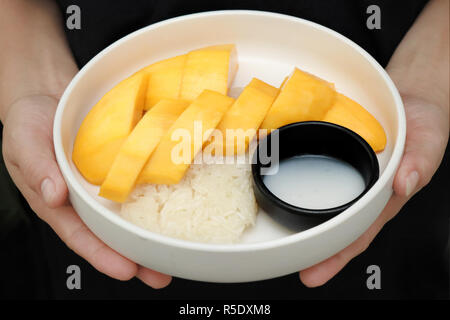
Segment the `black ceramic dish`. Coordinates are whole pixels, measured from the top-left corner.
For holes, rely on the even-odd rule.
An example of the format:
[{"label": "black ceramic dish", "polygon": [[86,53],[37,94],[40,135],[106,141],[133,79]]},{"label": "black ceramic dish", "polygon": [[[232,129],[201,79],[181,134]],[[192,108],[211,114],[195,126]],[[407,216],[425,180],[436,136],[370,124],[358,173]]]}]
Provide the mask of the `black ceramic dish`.
[{"label": "black ceramic dish", "polygon": [[[276,130],[260,141],[253,155],[252,170],[254,194],[260,207],[276,220],[291,229],[306,229],[317,225],[335,216],[348,208],[364,195],[374,184],[379,178],[379,167],[376,155],[370,146],[364,139],[354,132],[341,126],[325,122],[311,121],[309,122],[299,122],[284,126]],[[360,195],[351,201],[340,206],[327,209],[308,209],[294,206],[281,200],[269,191],[263,181],[263,171],[273,164],[268,160],[274,157],[270,153],[272,148],[276,149],[278,143],[279,161],[301,155],[320,155],[332,157],[348,163],[358,170],[363,177],[366,187]],[[268,157],[263,156],[268,153]]]}]

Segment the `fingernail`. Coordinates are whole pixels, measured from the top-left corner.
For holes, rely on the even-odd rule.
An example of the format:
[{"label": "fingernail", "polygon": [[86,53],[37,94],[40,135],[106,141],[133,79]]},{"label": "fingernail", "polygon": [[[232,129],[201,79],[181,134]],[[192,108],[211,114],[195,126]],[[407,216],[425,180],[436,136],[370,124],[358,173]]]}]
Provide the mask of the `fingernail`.
[{"label": "fingernail", "polygon": [[53,182],[50,178],[45,178],[41,184],[41,192],[45,202],[49,205],[52,203],[54,196],[56,189],[55,191],[55,186]]},{"label": "fingernail", "polygon": [[416,188],[419,180],[419,175],[417,171],[412,171],[408,176],[406,180],[406,196],[409,197],[413,192]]}]

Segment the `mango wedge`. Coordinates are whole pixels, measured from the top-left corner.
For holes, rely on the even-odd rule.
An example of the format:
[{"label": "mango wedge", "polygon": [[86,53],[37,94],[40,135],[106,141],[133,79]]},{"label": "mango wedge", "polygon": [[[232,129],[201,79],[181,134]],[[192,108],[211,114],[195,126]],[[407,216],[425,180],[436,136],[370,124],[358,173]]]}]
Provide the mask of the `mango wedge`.
[{"label": "mango wedge", "polygon": [[384,129],[378,121],[364,108],[356,102],[342,94],[338,94],[336,101],[329,111],[327,113],[323,119],[323,121],[334,123],[345,127],[357,133],[366,140],[376,153],[385,149],[387,138]]},{"label": "mango wedge", "polygon": [[291,76],[284,84],[280,93],[270,109],[261,126],[262,129],[275,129],[294,122],[320,120],[322,119],[335,101],[336,93],[333,85],[319,78],[296,68]]},{"label": "mango wedge", "polygon": [[143,74],[137,73],[121,82],[103,96],[100,100],[91,110],[85,118],[81,125],[75,140],[72,158],[76,166],[85,179],[91,183],[97,185],[102,184],[123,142],[140,119],[142,115],[147,85],[147,76]]},{"label": "mango wedge", "polygon": [[160,61],[144,68],[140,71],[148,75],[148,85],[144,109],[147,110],[151,109],[156,103],[163,99],[175,99],[179,98],[184,67],[187,55],[182,55]]},{"label": "mango wedge", "polygon": [[180,99],[191,101],[195,99],[205,90],[211,90],[226,95],[238,69],[236,49],[234,45],[221,45],[217,46],[213,46],[191,51],[188,53],[185,65],[180,94]]},{"label": "mango wedge", "polygon": [[249,143],[256,135],[256,131],[264,119],[273,102],[277,96],[279,91],[278,89],[260,80],[254,78],[244,89],[236,101],[227,112],[217,128],[223,134],[223,141],[218,140],[214,142],[214,149],[219,148],[223,148],[223,154],[226,155],[242,154],[247,150]]},{"label": "mango wedge", "polygon": [[202,148],[204,142],[208,140],[210,136],[229,108],[234,101],[234,99],[213,91],[205,90],[180,116],[175,122],[163,138],[158,146],[151,156],[141,173],[138,179],[138,183],[173,184],[180,182],[189,166],[192,162],[195,156]]},{"label": "mango wedge", "polygon": [[107,176],[100,189],[99,195],[105,198],[118,202],[124,202],[134,187],[139,174],[152,153],[164,135],[179,116],[188,107],[188,102],[179,100],[162,100],[148,111],[138,123],[122,145],[115,159]]}]

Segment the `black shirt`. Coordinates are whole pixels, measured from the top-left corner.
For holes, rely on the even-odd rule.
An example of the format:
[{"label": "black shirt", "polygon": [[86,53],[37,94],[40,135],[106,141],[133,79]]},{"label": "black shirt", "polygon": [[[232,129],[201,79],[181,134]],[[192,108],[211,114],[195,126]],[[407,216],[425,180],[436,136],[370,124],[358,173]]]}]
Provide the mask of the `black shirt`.
[{"label": "black shirt", "polygon": [[[67,16],[66,11],[67,7],[76,3],[81,9],[82,25],[80,30],[66,30],[70,46],[78,63],[81,67],[101,50],[113,42],[133,31],[153,23],[177,16],[198,12],[228,9],[245,9],[269,11],[295,16],[316,22],[332,29],[340,33],[354,41],[365,49],[379,61],[381,65],[385,66],[398,44],[423,8],[427,0],[287,0],[229,0],[225,1],[171,0],[154,1],[144,0],[94,0],[58,0],[62,13]],[[366,22],[370,15],[366,9],[371,5],[377,5],[381,12],[381,29],[371,30],[366,26]]]},{"label": "black shirt", "polygon": [[[441,166],[429,186],[416,195],[391,222],[386,225],[367,250],[348,264],[340,273],[324,286],[316,289],[308,289],[299,282],[297,273],[276,279],[245,284],[211,284],[177,279],[166,289],[159,291],[151,290],[137,280],[122,282],[111,279],[101,274],[66,247],[46,224],[36,218],[11,182],[2,161],[0,161],[0,192],[2,198],[0,212],[9,218],[8,231],[4,231],[0,251],[0,260],[8,262],[0,264],[1,274],[12,276],[0,278],[0,295],[4,297],[55,298],[150,298],[154,299],[175,298],[181,299],[190,298],[262,298],[283,299],[344,298],[448,298],[449,280],[448,252],[449,216],[448,150]],[[390,0],[314,0],[266,1],[236,0],[221,1],[169,0],[163,1],[131,0],[57,0],[64,18],[60,25],[65,29],[69,44],[80,68],[101,50],[116,40],[135,30],[168,18],[196,12],[227,9],[248,9],[269,11],[292,15],[313,21],[335,30],[359,44],[385,66],[403,37],[427,2],[423,0],[394,1]],[[66,286],[66,267],[71,264],[78,264],[82,271],[82,290],[69,291]],[[65,26],[66,8],[74,3],[81,8],[81,30],[68,30]],[[381,290],[369,290],[366,285],[367,267],[374,264],[381,268]],[[368,5],[379,5],[381,12],[381,29],[369,30],[366,25]],[[16,223],[10,223],[12,216],[25,216]]]}]

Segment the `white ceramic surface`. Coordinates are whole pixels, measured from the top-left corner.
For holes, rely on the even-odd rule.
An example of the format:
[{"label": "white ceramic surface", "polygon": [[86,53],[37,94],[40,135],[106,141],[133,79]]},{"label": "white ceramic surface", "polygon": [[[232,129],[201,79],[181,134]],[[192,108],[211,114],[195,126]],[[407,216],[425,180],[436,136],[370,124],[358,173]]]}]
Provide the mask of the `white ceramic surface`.
[{"label": "white ceramic surface", "polygon": [[[371,56],[358,46],[338,33],[308,21],[284,15],[254,11],[217,11],[179,17],[152,25],[132,33],[103,50],[82,69],[69,85],[59,103],[54,125],[54,140],[57,159],[70,191],[70,199],[77,212],[90,229],[108,245],[123,255],[147,267],[182,278],[215,282],[242,282],[266,279],[284,275],[303,269],[324,260],[348,245],[364,232],[381,212],[392,192],[393,177],[403,153],[406,125],[402,101],[394,85],[383,69]],[[386,131],[388,139],[386,150],[379,154],[381,177],[371,190],[354,205],[338,216],[314,228],[301,232],[294,233],[278,225],[264,212],[259,213],[256,226],[245,234],[241,243],[230,245],[213,245],[190,242],[167,237],[144,230],[124,220],[117,215],[118,206],[96,196],[98,188],[88,184],[79,174],[71,160],[73,141],[83,118],[98,99],[119,81],[146,65],[199,47],[223,43],[236,43],[240,66],[234,87],[243,87],[255,76],[278,87],[284,77],[290,73],[295,66],[335,83],[337,90],[346,94],[362,104],[380,120]]]}]

